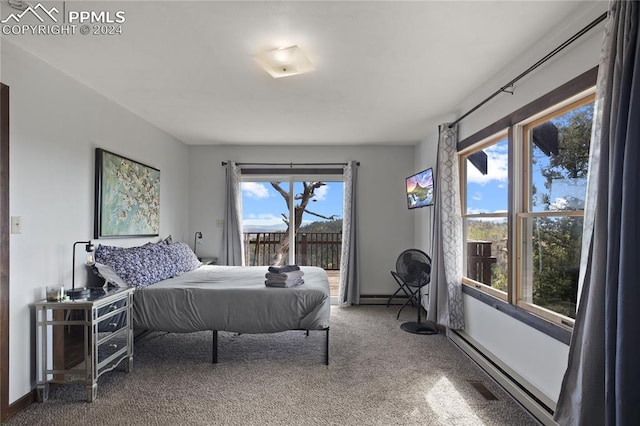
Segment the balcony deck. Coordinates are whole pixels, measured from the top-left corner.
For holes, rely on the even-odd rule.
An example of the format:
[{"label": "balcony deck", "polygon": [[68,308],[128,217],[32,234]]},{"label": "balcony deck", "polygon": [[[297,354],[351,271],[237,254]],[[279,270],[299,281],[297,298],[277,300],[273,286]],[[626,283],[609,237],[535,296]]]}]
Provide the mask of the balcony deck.
[{"label": "balcony deck", "polygon": [[339,280],[340,270],[328,270],[327,273],[329,283],[330,291],[330,295],[333,297],[337,297],[339,294]]},{"label": "balcony deck", "polygon": [[[338,296],[339,290],[339,270],[342,239],[342,232],[301,232],[297,234],[295,243],[296,257],[295,263],[302,265],[319,266],[327,271],[331,296]],[[273,263],[280,247],[281,241],[285,234],[284,232],[244,232],[245,259],[248,265],[268,265]]]}]

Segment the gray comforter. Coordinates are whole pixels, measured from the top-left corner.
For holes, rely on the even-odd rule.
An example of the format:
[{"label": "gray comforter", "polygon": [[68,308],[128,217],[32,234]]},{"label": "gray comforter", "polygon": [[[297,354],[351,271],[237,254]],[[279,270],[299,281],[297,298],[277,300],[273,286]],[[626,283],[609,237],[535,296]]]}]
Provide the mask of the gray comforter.
[{"label": "gray comforter", "polygon": [[205,265],[179,276],[136,290],[133,305],[133,324],[135,328],[172,332],[189,332],[210,330],[227,331],[242,333],[265,333],[299,329],[317,330],[329,327],[330,301],[328,279],[325,271],[317,267],[302,267],[304,284],[296,287],[286,288],[265,287],[265,275],[268,267],[242,267]]}]

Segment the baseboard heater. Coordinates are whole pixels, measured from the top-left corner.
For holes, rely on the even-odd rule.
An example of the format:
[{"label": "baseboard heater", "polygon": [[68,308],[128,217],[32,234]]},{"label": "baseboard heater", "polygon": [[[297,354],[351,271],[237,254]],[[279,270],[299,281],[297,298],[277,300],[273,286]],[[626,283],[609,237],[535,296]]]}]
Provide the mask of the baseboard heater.
[{"label": "baseboard heater", "polygon": [[550,407],[556,405],[551,401],[543,401],[543,397],[538,397],[523,384],[525,380],[521,378],[516,378],[517,374],[509,372],[489,357],[478,343],[458,332],[450,329],[447,334],[449,338],[481,368],[488,374],[541,423],[545,425],[557,426],[557,424],[553,419],[553,415],[554,409]]}]

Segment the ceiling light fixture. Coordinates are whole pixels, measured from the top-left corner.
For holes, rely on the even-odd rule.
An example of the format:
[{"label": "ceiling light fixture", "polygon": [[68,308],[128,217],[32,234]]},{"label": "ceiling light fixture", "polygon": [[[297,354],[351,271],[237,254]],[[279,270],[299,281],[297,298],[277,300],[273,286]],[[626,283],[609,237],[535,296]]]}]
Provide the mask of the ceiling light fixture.
[{"label": "ceiling light fixture", "polygon": [[316,69],[313,65],[297,45],[281,48],[260,53],[253,56],[253,59],[258,63],[274,78],[280,78],[313,71]]}]

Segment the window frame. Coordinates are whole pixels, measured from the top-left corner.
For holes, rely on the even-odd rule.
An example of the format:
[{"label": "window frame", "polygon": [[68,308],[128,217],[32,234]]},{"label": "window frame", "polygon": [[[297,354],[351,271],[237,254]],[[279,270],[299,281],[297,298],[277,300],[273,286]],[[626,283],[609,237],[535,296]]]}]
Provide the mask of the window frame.
[{"label": "window frame", "polygon": [[524,268],[521,260],[524,256],[524,241],[523,234],[524,220],[539,218],[584,217],[584,210],[550,211],[534,212],[532,206],[531,182],[533,177],[531,168],[532,160],[530,153],[531,142],[529,134],[530,130],[542,124],[595,101],[595,86],[575,95],[560,103],[551,107],[535,116],[516,125],[514,133],[518,137],[515,162],[519,164],[519,169],[514,169],[514,174],[520,178],[519,192],[516,191],[514,200],[518,207],[514,213],[515,231],[514,237],[515,247],[516,266],[514,287],[514,299],[516,305],[560,326],[567,327],[573,327],[575,320],[557,312],[524,300],[523,295]]},{"label": "window frame", "polygon": [[[507,196],[507,211],[503,213],[486,213],[470,214],[466,213],[467,209],[467,171],[466,162],[469,155],[480,151],[506,140],[510,156],[511,149],[509,135],[509,129],[503,129],[472,146],[458,153],[459,167],[460,174],[459,178],[460,186],[461,210],[463,225],[464,244],[463,245],[463,257],[465,260],[463,267],[464,272],[462,278],[462,283],[473,287],[478,290],[489,294],[501,300],[505,301],[509,301],[509,291],[503,291],[486,284],[473,279],[466,275],[467,243],[466,237],[467,233],[467,223],[468,219],[481,218],[505,218],[507,222],[507,244],[509,245],[509,218],[510,214],[509,210],[509,188]],[[510,277],[511,265],[511,256],[508,256],[507,267],[507,277]]]},{"label": "window frame", "polygon": [[[286,169],[255,169],[257,168],[241,169],[240,182],[272,182],[277,181],[289,184],[289,199],[288,212],[290,217],[295,208],[295,191],[294,184],[297,182],[307,181],[342,182],[344,185],[344,175],[341,173],[337,173],[336,169],[297,169],[297,173],[291,173],[291,171]],[[289,233],[289,249],[288,264],[294,264],[296,258],[295,245],[296,232]]]},{"label": "window frame", "polygon": [[[462,279],[462,292],[492,306],[510,316],[529,325],[553,338],[567,343],[574,324],[574,320],[561,314],[520,299],[521,255],[522,219],[533,217],[584,216],[583,211],[567,211],[560,215],[556,212],[533,212],[523,211],[524,186],[527,182],[521,173],[523,165],[523,152],[525,148],[523,140],[523,128],[552,115],[558,116],[580,106],[594,101],[598,67],[594,67],[568,82],[459,142],[458,145],[461,194],[461,205],[466,213],[466,176],[463,171],[462,156],[486,147],[494,137],[507,131],[509,150],[509,182],[508,193],[509,201],[507,222],[508,230],[508,240],[507,247],[510,253],[508,263],[508,285],[506,301],[500,291],[466,277]],[[466,219],[471,216],[463,214],[464,232],[464,260],[466,264]]]}]

